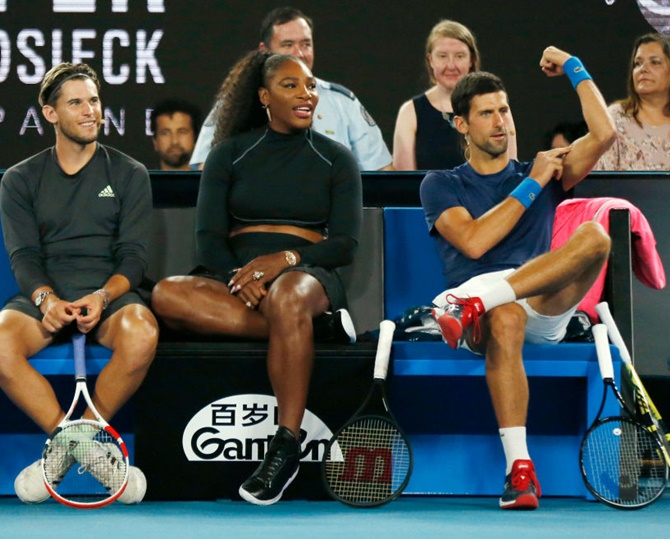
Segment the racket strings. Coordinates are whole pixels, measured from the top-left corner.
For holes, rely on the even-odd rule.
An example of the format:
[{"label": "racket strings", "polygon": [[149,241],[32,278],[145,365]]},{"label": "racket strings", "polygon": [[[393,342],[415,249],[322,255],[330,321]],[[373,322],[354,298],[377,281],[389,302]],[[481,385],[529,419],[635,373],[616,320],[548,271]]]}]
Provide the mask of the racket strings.
[{"label": "racket strings", "polygon": [[670,434],[666,432],[666,428],[661,419],[658,411],[646,393],[639,379],[629,366],[629,372],[631,383],[633,386],[635,405],[636,403],[635,414],[636,419],[646,427],[649,432],[656,433],[662,438],[662,452],[666,463],[670,468]]},{"label": "racket strings", "polygon": [[67,451],[67,447],[59,443],[54,443],[53,440],[48,449],[45,453],[43,467],[44,473],[46,481],[56,489],[72,467],[76,464],[76,459]]},{"label": "racket strings", "polygon": [[337,438],[336,443],[332,444],[325,467],[326,477],[329,487],[335,496],[346,502],[362,505],[387,501],[399,493],[405,487],[411,467],[411,456],[408,444],[395,425],[382,418],[361,418],[342,430]]},{"label": "racket strings", "polygon": [[643,428],[634,423],[615,418],[610,418],[600,423],[590,431],[582,447],[582,471],[593,492],[603,500],[619,507],[636,507],[649,504],[662,494],[667,480],[667,469],[661,449],[655,438]]},{"label": "racket strings", "polygon": [[43,456],[43,467],[45,479],[60,498],[74,502],[92,502],[114,496],[125,484],[128,467],[123,448],[115,437],[110,434],[101,426],[97,427],[88,422],[84,423],[71,423],[60,430],[51,440]]}]

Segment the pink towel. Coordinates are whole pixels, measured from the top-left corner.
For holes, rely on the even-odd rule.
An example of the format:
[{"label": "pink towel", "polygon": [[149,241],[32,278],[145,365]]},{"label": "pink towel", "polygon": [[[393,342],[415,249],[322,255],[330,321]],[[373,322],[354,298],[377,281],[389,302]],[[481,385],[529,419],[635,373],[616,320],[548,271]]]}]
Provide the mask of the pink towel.
[{"label": "pink towel", "polygon": [[[656,241],[650,226],[646,218],[638,208],[625,199],[606,197],[598,198],[582,198],[568,199],[559,205],[556,212],[551,246],[552,250],[559,248],[566,242],[580,224],[587,220],[594,220],[599,223],[609,232],[609,211],[613,209],[629,209],[630,217],[632,237],[632,264],[635,275],[642,283],[651,288],[658,289],[665,288],[666,280],[664,268],[656,247]],[[605,266],[591,289],[580,304],[579,309],[588,313],[594,323],[599,321],[594,307],[601,301],[607,268]]]}]

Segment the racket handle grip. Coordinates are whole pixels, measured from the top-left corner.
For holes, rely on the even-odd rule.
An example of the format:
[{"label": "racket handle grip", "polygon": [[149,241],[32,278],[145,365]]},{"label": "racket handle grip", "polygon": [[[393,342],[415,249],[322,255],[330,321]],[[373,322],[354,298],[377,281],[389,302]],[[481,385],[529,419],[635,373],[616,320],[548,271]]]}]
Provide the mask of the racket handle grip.
[{"label": "racket handle grip", "polygon": [[592,328],[595,343],[598,362],[602,379],[605,380],[614,380],[614,374],[612,361],[607,333],[607,327],[603,324],[595,324]]},{"label": "racket handle grip", "polygon": [[622,360],[629,365],[631,362],[631,357],[627,347],[615,322],[612,315],[607,302],[600,302],[595,308],[598,315],[601,321],[607,328],[611,341],[618,349]]},{"label": "racket handle grip", "polygon": [[389,361],[395,327],[395,323],[390,320],[385,320],[380,323],[379,342],[378,340],[374,371],[374,378],[384,380],[387,375]]},{"label": "racket handle grip", "polygon": [[78,378],[84,376],[86,372],[85,363],[85,350],[86,336],[78,331],[73,334],[72,338],[75,372],[75,376]]}]

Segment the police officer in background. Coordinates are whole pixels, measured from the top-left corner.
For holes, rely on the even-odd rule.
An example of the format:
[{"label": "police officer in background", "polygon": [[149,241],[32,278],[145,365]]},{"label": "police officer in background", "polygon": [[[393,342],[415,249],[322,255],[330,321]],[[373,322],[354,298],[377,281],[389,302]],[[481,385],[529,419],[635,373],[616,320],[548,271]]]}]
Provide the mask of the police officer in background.
[{"label": "police officer in background", "polygon": [[[342,144],[353,152],[361,170],[392,170],[392,157],[383,139],[381,131],[373,119],[353,93],[343,86],[316,78],[319,100],[312,127],[316,131]],[[300,58],[312,70],[314,61],[314,49],[312,35],[313,24],[311,19],[294,7],[281,7],[268,12],[261,25],[259,49],[285,54],[291,54]],[[211,148],[215,130],[215,105],[202,126],[190,163],[192,168],[201,169]]]}]

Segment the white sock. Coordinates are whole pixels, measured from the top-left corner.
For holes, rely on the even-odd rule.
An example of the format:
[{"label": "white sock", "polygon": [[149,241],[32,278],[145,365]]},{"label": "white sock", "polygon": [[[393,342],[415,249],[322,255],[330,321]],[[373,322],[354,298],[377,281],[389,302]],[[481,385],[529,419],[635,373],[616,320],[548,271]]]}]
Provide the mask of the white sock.
[{"label": "white sock", "polygon": [[519,459],[530,460],[529,454],[526,441],[526,426],[512,427],[498,429],[501,438],[506,460],[506,476],[511,472],[514,461]]},{"label": "white sock", "polygon": [[516,301],[516,294],[508,281],[502,279],[498,281],[483,287],[481,291],[478,295],[482,302],[486,311],[488,311],[498,306]]}]

